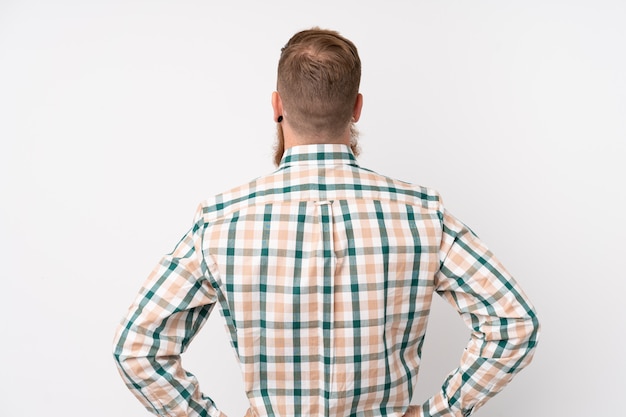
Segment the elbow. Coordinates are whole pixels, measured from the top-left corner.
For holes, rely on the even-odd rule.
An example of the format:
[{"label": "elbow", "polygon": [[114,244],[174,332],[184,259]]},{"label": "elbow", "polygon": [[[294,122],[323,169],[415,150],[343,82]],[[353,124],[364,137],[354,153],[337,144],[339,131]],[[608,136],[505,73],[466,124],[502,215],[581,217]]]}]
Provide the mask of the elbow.
[{"label": "elbow", "polygon": [[116,347],[114,347],[112,353],[113,359],[116,365],[120,365],[121,363],[121,356],[118,352]]},{"label": "elbow", "polygon": [[117,349],[114,349],[112,353],[113,359],[114,362],[117,368],[121,370],[124,366],[124,359],[121,354],[117,352]]},{"label": "elbow", "polygon": [[121,324],[116,330],[113,340],[112,347],[112,354],[114,362],[119,372],[123,375],[127,372],[125,370],[126,360],[128,357],[128,350],[125,346],[125,338],[123,337],[124,331]]},{"label": "elbow", "polygon": [[127,385],[135,385],[140,380],[141,366],[138,366],[138,359],[121,352],[116,346],[112,353],[114,364],[120,376]]},{"label": "elbow", "polygon": [[533,312],[528,321],[529,332],[528,343],[528,350],[533,353],[536,349],[541,331],[541,326],[536,314]]},{"label": "elbow", "polygon": [[476,351],[479,356],[506,361],[511,365],[511,370],[523,367],[530,363],[536,350],[541,330],[541,326],[537,317],[532,309],[526,314],[511,318],[500,318],[495,321],[491,321],[488,326],[483,327],[483,332],[479,332],[475,333]]},{"label": "elbow", "polygon": [[126,364],[123,358],[118,354],[114,352],[113,353],[113,357],[114,363],[116,368],[121,377],[125,380],[130,379],[129,374],[129,369],[125,366]]},{"label": "elbow", "polygon": [[534,311],[524,320],[524,337],[520,338],[518,348],[519,355],[513,369],[517,369],[520,370],[530,364],[534,357],[538,343],[541,330],[541,325]]},{"label": "elbow", "polygon": [[536,345],[539,339],[540,332],[541,328],[541,326],[537,317],[535,313],[531,318],[531,339],[533,343],[533,345]]}]

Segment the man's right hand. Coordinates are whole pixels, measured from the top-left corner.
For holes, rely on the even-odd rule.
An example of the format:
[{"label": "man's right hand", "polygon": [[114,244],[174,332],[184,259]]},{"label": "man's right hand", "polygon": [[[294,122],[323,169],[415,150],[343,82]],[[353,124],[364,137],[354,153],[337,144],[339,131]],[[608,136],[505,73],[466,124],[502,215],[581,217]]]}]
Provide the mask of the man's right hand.
[{"label": "man's right hand", "polygon": [[417,417],[419,412],[420,406],[414,405],[410,405],[403,417]]}]

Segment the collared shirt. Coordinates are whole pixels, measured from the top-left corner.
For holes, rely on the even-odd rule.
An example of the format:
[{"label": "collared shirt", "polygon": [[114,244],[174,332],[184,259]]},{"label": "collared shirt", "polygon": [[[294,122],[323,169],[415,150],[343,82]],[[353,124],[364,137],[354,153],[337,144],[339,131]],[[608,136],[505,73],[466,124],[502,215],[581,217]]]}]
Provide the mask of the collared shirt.
[{"label": "collared shirt", "polygon": [[539,329],[534,309],[520,287],[478,237],[445,209],[436,191],[391,179],[360,167],[347,145],[308,145],[288,148],[276,172],[201,203],[192,226],[170,254],[164,256],[152,272],[116,332],[114,353],[121,373],[128,386],[150,411],[163,416],[222,416],[215,402],[200,392],[197,380],[181,367],[180,355],[216,305],[222,313],[242,371],[245,390],[256,416],[402,416],[411,402],[420,364],[420,356],[433,295],[439,294],[455,308],[471,330],[471,338],[457,368],[446,378],[438,392],[416,410],[419,416],[467,416],[496,394],[532,359]]}]

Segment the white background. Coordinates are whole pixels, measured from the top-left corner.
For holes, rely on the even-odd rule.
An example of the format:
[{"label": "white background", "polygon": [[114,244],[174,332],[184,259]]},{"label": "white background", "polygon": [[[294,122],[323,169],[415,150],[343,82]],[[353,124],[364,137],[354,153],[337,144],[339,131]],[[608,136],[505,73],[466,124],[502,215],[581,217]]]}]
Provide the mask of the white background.
[{"label": "white background", "polygon": [[[270,171],[274,131],[270,100],[280,48],[294,32],[317,25],[338,30],[358,45],[363,63],[362,165],[391,176],[439,189],[450,209],[486,241],[517,278],[538,309],[544,330],[534,363],[476,415],[498,417],[623,415],[625,384],[624,332],[626,328],[624,260],[624,165],[626,134],[626,2],[620,1],[267,1],[0,1],[0,324],[1,416],[143,416],[148,415],[120,381],[110,353],[114,328],[159,257],[170,250],[190,225],[200,200]],[[183,361],[199,378],[203,388],[230,416],[241,416],[246,407],[238,369],[216,310]],[[436,392],[447,372],[454,368],[469,334],[451,308],[439,300],[435,305],[424,350],[422,371],[414,402],[419,403]]]}]

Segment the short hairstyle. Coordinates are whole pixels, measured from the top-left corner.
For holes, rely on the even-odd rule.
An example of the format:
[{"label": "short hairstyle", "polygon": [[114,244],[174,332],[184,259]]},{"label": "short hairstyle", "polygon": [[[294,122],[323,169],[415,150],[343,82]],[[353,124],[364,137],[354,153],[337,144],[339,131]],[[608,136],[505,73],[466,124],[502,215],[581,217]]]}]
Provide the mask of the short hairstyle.
[{"label": "short hairstyle", "polygon": [[356,46],[337,32],[316,27],[295,34],[282,49],[278,67],[277,86],[289,124],[297,133],[315,137],[331,136],[341,134],[350,123],[359,88],[361,73],[361,63]]}]

